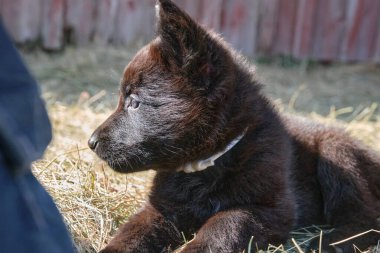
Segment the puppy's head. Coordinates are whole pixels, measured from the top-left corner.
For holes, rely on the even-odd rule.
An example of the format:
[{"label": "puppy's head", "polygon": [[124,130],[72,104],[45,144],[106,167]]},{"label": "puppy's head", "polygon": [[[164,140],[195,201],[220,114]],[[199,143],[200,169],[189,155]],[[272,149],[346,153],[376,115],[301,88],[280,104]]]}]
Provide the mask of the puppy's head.
[{"label": "puppy's head", "polygon": [[221,145],[220,129],[226,124],[225,113],[227,109],[229,99],[228,94],[232,94],[234,88],[230,81],[233,71],[232,56],[222,40],[201,27],[169,0],[159,0],[157,6],[157,38],[140,50],[131,62],[126,66],[121,83],[119,103],[115,112],[102,124],[95,131],[89,141],[89,146],[116,171],[125,172],[131,172],[149,169],[166,170],[174,170],[179,166],[187,162],[207,157],[220,149]]}]

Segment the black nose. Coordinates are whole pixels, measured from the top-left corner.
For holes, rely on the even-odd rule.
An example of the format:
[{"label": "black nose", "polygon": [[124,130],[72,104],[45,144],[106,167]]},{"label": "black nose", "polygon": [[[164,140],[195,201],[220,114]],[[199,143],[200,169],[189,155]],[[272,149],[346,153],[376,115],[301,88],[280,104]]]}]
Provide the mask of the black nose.
[{"label": "black nose", "polygon": [[88,145],[92,150],[96,150],[95,149],[98,143],[98,139],[96,134],[93,134],[88,141]]}]

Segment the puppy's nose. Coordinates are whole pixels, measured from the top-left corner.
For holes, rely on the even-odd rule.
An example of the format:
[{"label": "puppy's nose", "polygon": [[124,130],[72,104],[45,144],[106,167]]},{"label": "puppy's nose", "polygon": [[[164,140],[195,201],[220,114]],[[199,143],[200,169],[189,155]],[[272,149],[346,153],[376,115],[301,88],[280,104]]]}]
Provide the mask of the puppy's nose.
[{"label": "puppy's nose", "polygon": [[95,149],[98,143],[98,136],[95,134],[93,134],[88,141],[88,145],[92,150],[96,150]]}]

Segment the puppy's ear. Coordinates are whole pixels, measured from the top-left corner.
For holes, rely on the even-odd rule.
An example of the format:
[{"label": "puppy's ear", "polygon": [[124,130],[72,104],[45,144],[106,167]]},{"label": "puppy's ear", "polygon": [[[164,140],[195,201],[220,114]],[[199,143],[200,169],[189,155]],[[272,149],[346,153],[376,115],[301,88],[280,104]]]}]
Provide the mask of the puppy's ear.
[{"label": "puppy's ear", "polygon": [[170,55],[175,58],[176,62],[180,65],[185,64],[186,58],[189,55],[197,52],[200,50],[201,42],[207,33],[183,11],[170,0],[159,0],[156,8],[158,19],[158,24],[157,28],[158,36],[161,38],[163,45]]},{"label": "puppy's ear", "polygon": [[215,72],[218,67],[218,62],[221,62],[219,50],[222,48],[214,38],[203,28],[199,25],[187,14],[183,11],[170,0],[158,0],[156,8],[158,18],[157,33],[161,40],[162,58],[170,64],[173,64],[181,69],[185,75],[194,80],[198,85],[211,86],[211,81],[217,73]]}]

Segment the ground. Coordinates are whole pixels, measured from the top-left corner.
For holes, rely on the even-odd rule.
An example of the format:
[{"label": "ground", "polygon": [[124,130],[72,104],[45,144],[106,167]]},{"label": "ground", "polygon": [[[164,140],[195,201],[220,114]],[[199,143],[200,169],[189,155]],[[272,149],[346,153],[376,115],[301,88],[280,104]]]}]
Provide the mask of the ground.
[{"label": "ground", "polygon": [[[87,147],[87,140],[92,132],[110,113],[115,106],[117,101],[119,80],[123,69],[137,50],[118,48],[97,48],[77,49],[67,48],[64,53],[48,54],[41,52],[23,53],[24,58],[41,86],[43,96],[47,102],[48,111],[53,125],[53,140],[44,157],[33,165],[33,172],[52,195],[61,211],[80,252],[95,252],[104,246],[118,227],[122,223],[144,203],[154,171],[124,175],[115,173],[94,155]],[[297,62],[282,56],[274,60],[262,59],[255,63],[257,76],[265,85],[264,90],[275,103],[280,111],[303,115],[318,121],[343,127],[351,134],[376,150],[380,151],[380,111],[378,107],[380,102],[380,67],[372,65],[323,65],[307,62]],[[296,240],[290,240],[284,247],[290,252],[301,252],[298,248],[307,243],[307,239],[319,235],[319,227],[312,227],[299,231],[295,231],[292,235]],[[283,248],[270,248],[271,252],[283,252]],[[256,248],[252,244],[252,252]]]}]

